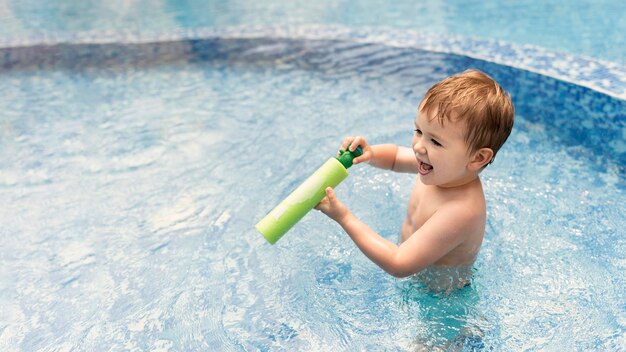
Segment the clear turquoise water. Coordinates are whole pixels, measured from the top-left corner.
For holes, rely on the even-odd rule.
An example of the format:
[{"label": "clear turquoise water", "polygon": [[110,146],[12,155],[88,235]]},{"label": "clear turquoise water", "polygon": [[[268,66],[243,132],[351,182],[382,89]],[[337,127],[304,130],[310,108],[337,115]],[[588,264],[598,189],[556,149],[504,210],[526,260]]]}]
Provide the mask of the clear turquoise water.
[{"label": "clear turquoise water", "polygon": [[[0,67],[0,203],[0,337],[1,351],[163,350],[168,351],[430,350],[436,347],[501,351],[626,350],[626,219],[624,131],[626,103],[580,87],[523,71],[457,56],[353,43],[244,40],[169,44],[139,47],[59,47],[69,60],[60,62],[49,51],[34,63]],[[276,245],[270,247],[252,226],[334,152],[344,134],[365,134],[372,142],[410,144],[415,109],[426,89],[441,78],[470,67],[480,68],[493,76],[512,93],[517,109],[515,130],[496,160],[483,174],[489,215],[486,238],[478,259],[472,286],[449,295],[431,294],[412,281],[394,279],[369,262],[335,224],[313,211]],[[248,24],[338,23],[353,26],[387,26],[468,35],[487,33],[493,38],[541,45],[619,62],[625,52],[617,43],[624,24],[615,3],[517,3],[516,11],[498,11],[509,5],[446,2],[414,9],[404,2],[370,3],[283,2],[248,4],[225,2],[0,2],[0,37],[92,31],[168,31],[178,28]],[[338,195],[356,214],[390,240],[396,241],[413,178],[360,166],[338,189]]]},{"label": "clear turquoise water", "polygon": [[[626,248],[623,164],[612,153],[599,154],[575,141],[610,135],[611,130],[588,129],[583,134],[559,122],[575,119],[590,121],[619,118],[624,104],[583,89],[583,101],[569,92],[578,88],[529,73],[469,59],[438,54],[341,44],[318,45],[302,58],[293,60],[291,45],[259,45],[230,44],[221,59],[197,54],[120,64],[90,60],[14,68],[1,73],[0,199],[5,206],[0,209],[2,247],[0,251],[0,349],[8,351],[59,350],[247,350],[278,351],[309,350],[409,350],[454,345],[469,350],[618,350],[626,347],[625,296]],[[275,246],[268,245],[252,225],[332,154],[345,134],[366,134],[372,142],[410,143],[415,107],[430,84],[467,66],[481,68],[501,80],[513,93],[519,108],[515,130],[494,164],[483,173],[490,218],[472,286],[448,296],[429,293],[410,281],[393,279],[366,259],[339,227],[320,214],[313,211]],[[413,177],[359,166],[338,189],[338,195],[361,218],[387,238],[396,241]],[[532,88],[549,87],[570,108],[555,114],[551,96]],[[390,58],[376,64],[370,62],[373,54]],[[585,111],[580,105],[601,106],[596,112]],[[573,139],[553,133],[568,128]]]},{"label": "clear turquoise water", "polygon": [[251,2],[237,2],[221,0],[151,1],[110,1],[106,2],[91,0],[78,2],[25,0],[19,1],[1,0],[0,5],[0,37],[26,35],[41,32],[49,33],[112,30],[126,30],[158,32],[182,28],[215,27],[249,24],[273,25],[338,24],[354,27],[385,27],[416,30],[435,34],[458,35],[482,39],[496,39],[518,44],[529,44],[620,63],[626,64],[626,50],[623,44],[626,31],[626,7],[622,1],[611,0],[541,1],[526,0],[513,2],[448,0],[419,2],[406,0],[392,1],[371,0],[365,1],[305,1],[301,0],[291,1],[280,0]]}]

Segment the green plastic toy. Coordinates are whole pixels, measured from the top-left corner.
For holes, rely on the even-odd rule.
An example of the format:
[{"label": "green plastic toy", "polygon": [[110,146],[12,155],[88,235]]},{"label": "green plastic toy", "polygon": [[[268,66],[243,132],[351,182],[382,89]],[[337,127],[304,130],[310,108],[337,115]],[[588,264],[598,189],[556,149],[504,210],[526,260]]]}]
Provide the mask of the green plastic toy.
[{"label": "green plastic toy", "polygon": [[349,175],[347,170],[353,163],[353,159],[362,155],[362,149],[358,146],[354,152],[341,150],[338,157],[330,158],[286,198],[281,202],[260,221],[256,224],[256,228],[266,239],[270,244],[274,244],[324,198],[326,188],[330,187],[334,188]]}]

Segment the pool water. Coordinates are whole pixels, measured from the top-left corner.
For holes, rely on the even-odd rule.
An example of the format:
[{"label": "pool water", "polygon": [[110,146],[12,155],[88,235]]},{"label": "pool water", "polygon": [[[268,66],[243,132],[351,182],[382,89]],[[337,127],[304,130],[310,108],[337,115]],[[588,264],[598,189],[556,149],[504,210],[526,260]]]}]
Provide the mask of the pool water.
[{"label": "pool water", "polygon": [[[626,274],[624,152],[615,141],[623,131],[625,101],[524,71],[452,55],[339,42],[247,41],[184,42],[195,49],[177,54],[178,43],[162,44],[172,50],[146,58],[121,45],[106,60],[78,55],[71,63],[43,59],[37,64],[18,64],[0,72],[0,201],[0,239],[0,350],[17,350],[317,350],[404,350],[455,346],[467,350],[618,350],[626,348]],[[431,293],[409,280],[396,280],[368,261],[336,224],[314,210],[273,247],[252,226],[338,149],[342,136],[361,133],[373,143],[410,144],[416,107],[426,90],[439,79],[470,67],[480,68],[497,79],[513,94],[517,110],[515,129],[494,163],[483,172],[489,216],[485,240],[476,264],[472,286],[448,295]],[[355,214],[387,238],[396,242],[414,177],[357,165],[336,192]]]}]

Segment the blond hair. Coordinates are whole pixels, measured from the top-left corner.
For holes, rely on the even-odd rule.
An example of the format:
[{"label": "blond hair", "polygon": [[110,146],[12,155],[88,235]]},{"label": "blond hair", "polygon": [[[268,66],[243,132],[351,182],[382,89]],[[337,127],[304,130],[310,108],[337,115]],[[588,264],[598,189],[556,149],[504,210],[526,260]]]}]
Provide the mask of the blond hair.
[{"label": "blond hair", "polygon": [[514,108],[509,94],[494,80],[483,72],[476,70],[468,70],[462,73],[447,78],[432,86],[427,92],[419,108],[419,112],[427,115],[436,110],[436,116],[431,117],[436,119],[443,125],[445,121],[464,121],[466,129],[465,141],[469,148],[469,154],[486,147],[492,149],[494,157],[509,136],[513,126],[514,116]]}]

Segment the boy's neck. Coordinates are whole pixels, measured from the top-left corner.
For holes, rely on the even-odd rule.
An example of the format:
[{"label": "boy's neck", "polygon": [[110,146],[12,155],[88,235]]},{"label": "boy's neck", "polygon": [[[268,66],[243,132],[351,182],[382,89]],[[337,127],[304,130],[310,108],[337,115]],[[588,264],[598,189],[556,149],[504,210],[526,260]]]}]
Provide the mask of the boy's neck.
[{"label": "boy's neck", "polygon": [[437,185],[439,188],[448,190],[451,189],[457,189],[465,187],[470,186],[476,183],[480,183],[479,173],[473,173],[475,174],[468,175],[468,177],[463,178],[453,182],[443,185]]}]

